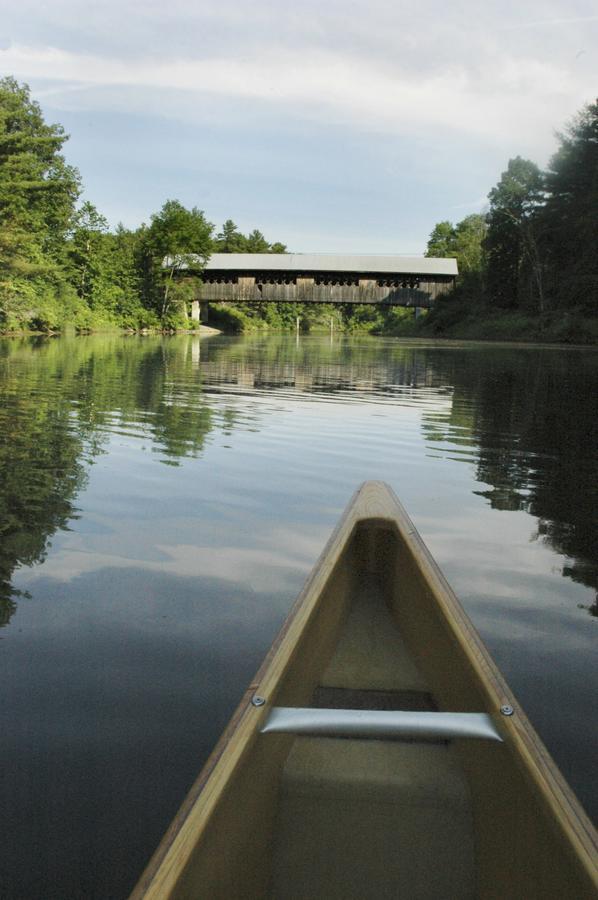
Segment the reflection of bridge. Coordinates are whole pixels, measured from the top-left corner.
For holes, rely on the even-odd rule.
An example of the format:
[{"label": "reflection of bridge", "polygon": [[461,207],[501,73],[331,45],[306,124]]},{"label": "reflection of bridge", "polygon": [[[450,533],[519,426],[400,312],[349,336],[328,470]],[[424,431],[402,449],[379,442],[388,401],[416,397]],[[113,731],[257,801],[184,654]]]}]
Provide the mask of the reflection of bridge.
[{"label": "reflection of bridge", "polygon": [[440,390],[437,377],[426,363],[425,357],[412,354],[403,359],[374,362],[289,362],[268,362],[264,360],[202,359],[200,340],[198,337],[190,346],[192,363],[200,372],[202,387],[228,393],[245,393],[254,391],[288,391],[296,393],[401,395],[402,397],[426,388],[446,401],[446,392]]},{"label": "reflection of bridge", "polygon": [[[332,304],[370,304],[425,308],[432,306],[436,298],[451,287],[457,274],[456,260],[445,258],[386,256],[355,256],[307,254],[221,254],[212,254],[203,272],[200,298],[193,304],[193,318],[199,318],[199,301],[253,303],[276,302]],[[193,269],[191,260],[180,264],[179,269]]]}]

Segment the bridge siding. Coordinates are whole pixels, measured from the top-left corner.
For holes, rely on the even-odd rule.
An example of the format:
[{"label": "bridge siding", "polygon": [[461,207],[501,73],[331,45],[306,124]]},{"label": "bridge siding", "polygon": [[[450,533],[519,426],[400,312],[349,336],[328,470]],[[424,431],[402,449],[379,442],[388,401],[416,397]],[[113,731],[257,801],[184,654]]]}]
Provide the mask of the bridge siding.
[{"label": "bridge siding", "polygon": [[210,278],[211,283],[201,285],[199,300],[211,302],[233,302],[248,303],[281,302],[327,304],[370,304],[393,305],[425,308],[431,306],[438,297],[449,290],[454,280],[449,277],[443,281],[419,281],[419,288],[387,287],[372,279],[361,279],[358,284],[316,284],[313,278],[297,278],[295,283],[255,283],[255,279],[241,276],[235,284],[231,279],[216,281]]},{"label": "bridge siding", "polygon": [[[457,269],[454,259],[431,260],[427,258],[355,257],[261,254],[215,254],[201,276],[203,282],[196,295],[196,301],[250,303],[276,302],[325,304],[392,305],[420,308],[431,307],[440,295],[447,292],[453,284]],[[184,271],[189,269],[189,262],[183,262],[178,275],[185,278]],[[304,268],[311,263],[319,268]],[[369,269],[379,264],[380,270]],[[335,268],[344,264],[347,268]]]}]

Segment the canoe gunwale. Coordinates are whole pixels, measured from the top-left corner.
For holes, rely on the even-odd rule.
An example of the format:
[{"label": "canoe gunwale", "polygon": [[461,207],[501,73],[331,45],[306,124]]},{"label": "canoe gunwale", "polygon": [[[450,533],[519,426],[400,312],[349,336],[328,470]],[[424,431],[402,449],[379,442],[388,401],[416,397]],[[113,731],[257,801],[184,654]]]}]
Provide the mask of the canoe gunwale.
[{"label": "canoe gunwale", "polygon": [[[482,710],[462,710],[488,714],[523,775],[543,804],[550,820],[598,890],[598,841],[594,828],[508,687],[477,632],[394,492],[383,482],[365,482],[355,492],[288,614],[253,681],[248,687],[230,721],[148,864],[131,896],[131,900],[154,900],[172,896],[179,877],[238,768],[262,736],[261,732],[274,706],[278,686],[294,660],[302,635],[315,614],[322,594],[333,577],[343,551],[360,528],[392,530],[406,547],[433,597],[443,625],[474,677],[484,702]],[[252,701],[256,695],[265,699],[264,705],[256,706]],[[504,715],[500,709],[511,706],[514,714]]]}]

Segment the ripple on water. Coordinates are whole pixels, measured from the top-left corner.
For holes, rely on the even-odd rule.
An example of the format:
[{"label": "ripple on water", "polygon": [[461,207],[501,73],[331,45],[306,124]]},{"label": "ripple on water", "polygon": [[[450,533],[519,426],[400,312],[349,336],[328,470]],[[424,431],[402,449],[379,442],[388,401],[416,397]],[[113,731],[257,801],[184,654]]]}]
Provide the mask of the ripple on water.
[{"label": "ripple on water", "polygon": [[[590,647],[595,638],[598,555],[595,540],[598,355],[594,351],[430,346],[395,341],[264,338],[98,338],[32,344],[0,342],[0,607],[3,699],[0,722],[6,778],[0,788],[6,838],[0,853],[12,895],[47,899],[47,885],[54,884],[56,897],[88,895],[92,883],[101,897],[126,895],[234,706],[348,499],[362,479],[383,478],[397,490],[578,794],[592,812],[598,803],[593,791],[596,669]],[[24,809],[23,796],[45,796],[44,809]],[[10,596],[8,584],[32,596]]]}]

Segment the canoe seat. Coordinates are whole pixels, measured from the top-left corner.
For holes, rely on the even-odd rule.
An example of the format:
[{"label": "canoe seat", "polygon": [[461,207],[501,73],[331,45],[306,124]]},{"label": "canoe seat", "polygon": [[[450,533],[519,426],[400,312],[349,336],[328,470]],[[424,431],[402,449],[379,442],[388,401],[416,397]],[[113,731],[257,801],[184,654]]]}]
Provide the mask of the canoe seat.
[{"label": "canoe seat", "polygon": [[274,847],[271,897],[280,900],[308,900],[357,900],[404,897],[409,900],[474,897],[474,856],[469,794],[466,782],[455,760],[450,744],[431,744],[388,741],[298,737],[294,742],[283,772]]}]

